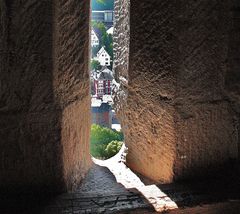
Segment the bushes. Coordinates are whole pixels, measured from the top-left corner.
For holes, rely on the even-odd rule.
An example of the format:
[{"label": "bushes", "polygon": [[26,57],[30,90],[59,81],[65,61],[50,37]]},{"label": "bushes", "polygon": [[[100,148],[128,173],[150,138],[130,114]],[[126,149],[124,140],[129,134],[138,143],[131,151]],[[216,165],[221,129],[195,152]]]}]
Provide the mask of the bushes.
[{"label": "bushes", "polygon": [[113,156],[119,152],[122,146],[123,142],[119,141],[114,141],[110,142],[107,146],[105,150],[106,154],[106,158],[109,158]]},{"label": "bushes", "polygon": [[108,147],[108,145],[113,141],[123,141],[123,133],[112,130],[111,129],[99,126],[100,125],[93,124],[91,127],[90,149],[90,154],[96,158],[102,158],[104,159],[109,158],[115,155],[119,150],[116,149],[118,149],[120,144],[119,143],[117,147],[116,144],[117,143],[113,143]]}]

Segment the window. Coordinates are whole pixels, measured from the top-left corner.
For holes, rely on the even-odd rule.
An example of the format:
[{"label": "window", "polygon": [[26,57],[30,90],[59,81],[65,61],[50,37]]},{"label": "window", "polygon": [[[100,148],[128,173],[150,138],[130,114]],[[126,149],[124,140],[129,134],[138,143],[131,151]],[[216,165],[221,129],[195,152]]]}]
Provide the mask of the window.
[{"label": "window", "polygon": [[112,22],[113,20],[113,12],[109,11],[110,12],[105,12],[104,17],[105,22]]},{"label": "window", "polygon": [[105,16],[104,12],[98,11],[92,11],[92,20],[98,21],[102,21],[100,22],[104,21],[105,17]]}]

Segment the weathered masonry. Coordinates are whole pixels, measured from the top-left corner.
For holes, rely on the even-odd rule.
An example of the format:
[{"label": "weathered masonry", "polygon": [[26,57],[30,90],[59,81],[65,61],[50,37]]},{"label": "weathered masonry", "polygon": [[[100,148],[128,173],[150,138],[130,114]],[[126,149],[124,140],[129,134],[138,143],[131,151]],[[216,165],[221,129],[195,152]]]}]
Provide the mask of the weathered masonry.
[{"label": "weathered masonry", "polygon": [[166,182],[196,176],[206,176],[229,164],[229,160],[236,160],[238,156],[239,134],[239,85],[240,81],[239,52],[239,4],[229,1],[157,1],[117,0],[115,7],[116,14],[115,31],[115,47],[116,56],[115,68],[119,82],[121,86],[114,100],[119,101],[116,106],[124,128],[126,142],[129,148],[128,165],[135,170],[157,181]]},{"label": "weathered masonry", "polygon": [[[207,176],[237,160],[239,151],[239,107],[240,103],[239,16],[240,3],[228,0],[207,0],[203,1],[181,0],[141,0],[116,0],[115,46],[115,69],[120,88],[116,95],[116,108],[124,129],[127,146],[129,147],[128,164],[131,168],[159,182],[170,182],[180,179],[190,179],[196,175]],[[89,41],[90,33],[89,26],[90,0],[46,0],[42,1],[30,0],[0,0],[0,173],[0,188],[47,188],[53,191],[64,191],[74,189],[79,183],[91,165],[89,150],[90,120]]]},{"label": "weathered masonry", "polygon": [[45,187],[54,191],[61,191],[74,188],[79,183],[91,164],[89,152],[90,116],[89,75],[88,69],[89,51],[89,11],[90,5],[89,1],[67,1],[63,0],[57,1],[47,0],[43,1],[31,0],[22,1],[18,0],[0,0],[1,23],[0,32],[1,37],[0,42],[1,63],[0,78],[0,156],[1,160],[0,187],[6,187],[10,186],[16,188],[26,187],[33,188],[41,188]]}]

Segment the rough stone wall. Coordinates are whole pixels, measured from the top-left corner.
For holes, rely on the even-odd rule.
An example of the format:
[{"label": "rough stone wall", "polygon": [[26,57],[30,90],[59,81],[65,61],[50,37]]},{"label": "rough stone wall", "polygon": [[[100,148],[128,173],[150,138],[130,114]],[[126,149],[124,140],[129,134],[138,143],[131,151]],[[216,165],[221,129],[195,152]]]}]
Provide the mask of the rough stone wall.
[{"label": "rough stone wall", "polygon": [[118,118],[120,121],[123,129],[127,129],[127,123],[125,123],[126,118],[125,117],[126,114],[125,109],[128,93],[128,81],[129,59],[129,51],[130,29],[130,24],[129,26],[130,18],[130,0],[115,0],[114,9],[114,19],[116,20],[114,23],[114,29],[113,40],[118,42],[113,43],[114,54],[114,58],[113,69],[116,82],[113,88],[114,94],[113,92],[113,97],[115,106],[113,107],[117,110],[118,114]]},{"label": "rough stone wall", "polygon": [[228,47],[230,16],[230,1],[204,1],[200,2],[188,1],[182,1],[180,7],[179,28],[178,33],[179,47],[179,63],[175,96],[174,105],[176,112],[175,123],[176,137],[177,157],[175,161],[175,178],[195,176],[203,176],[209,173],[214,174],[216,170],[229,161],[237,158],[237,141],[236,132],[234,132],[234,113],[231,108],[230,102],[225,95],[225,89],[224,81],[227,70]]},{"label": "rough stone wall", "polygon": [[0,157],[1,161],[0,168],[0,188],[41,188],[41,191],[45,187],[53,191],[60,191],[74,188],[91,164],[88,147],[90,123],[90,106],[88,74],[89,29],[88,25],[89,19],[89,1],[82,2],[75,0],[53,2],[52,0],[41,1],[29,0],[24,1],[16,0],[0,0],[0,117]]},{"label": "rough stone wall", "polygon": [[[237,137],[238,143],[238,153],[240,154],[240,99],[240,2],[236,0],[231,0],[232,5],[231,10],[232,21],[230,26],[229,36],[230,34],[229,41],[228,63],[228,66],[229,64],[227,71],[225,81],[225,86],[227,96],[231,102],[231,104],[232,108],[235,113],[235,133],[238,133]],[[240,155],[239,158],[238,158],[240,161]]]},{"label": "rough stone wall", "polygon": [[55,1],[56,5],[55,18],[55,35],[54,47],[55,51],[54,55],[55,57],[54,82],[53,82],[56,101],[62,110],[62,132],[63,162],[64,176],[68,189],[71,189],[79,184],[79,182],[91,165],[90,148],[89,150],[91,117],[90,98],[89,56],[90,45],[89,41],[90,35],[89,31],[90,21],[90,0],[85,1],[73,0],[63,0],[59,1]]},{"label": "rough stone wall", "polygon": [[[227,69],[228,47],[228,32],[230,21],[230,2],[217,0],[212,1],[179,1],[173,0],[169,1],[147,0],[142,1],[130,0],[130,19],[126,20],[117,16],[115,25],[117,29],[124,29],[126,25],[130,25],[130,34],[129,55],[129,60],[125,62],[128,66],[128,80],[126,85],[127,91],[122,108],[118,108],[118,114],[124,126],[124,132],[129,152],[127,163],[130,167],[144,175],[160,182],[170,182],[176,179],[186,178],[211,173],[224,164],[237,157],[237,134],[235,130],[235,116],[225,92],[225,76]],[[114,66],[119,76],[126,76],[126,70],[118,64]],[[122,50],[117,46],[122,46],[122,38],[115,36],[115,51]],[[115,8],[123,8],[124,1],[117,1]],[[127,58],[117,54],[116,57],[117,63]],[[116,93],[120,101],[123,99]],[[125,16],[129,15],[128,10]]]}]

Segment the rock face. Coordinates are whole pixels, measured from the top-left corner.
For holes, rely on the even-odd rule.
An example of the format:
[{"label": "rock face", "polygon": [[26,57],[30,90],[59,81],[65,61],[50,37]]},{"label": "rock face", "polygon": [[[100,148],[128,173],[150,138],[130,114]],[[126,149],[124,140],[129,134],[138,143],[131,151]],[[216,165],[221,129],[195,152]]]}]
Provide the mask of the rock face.
[{"label": "rock face", "polygon": [[[203,1],[183,0],[179,1],[175,0],[116,0],[116,20],[114,37],[116,86],[117,90],[115,94],[116,108],[123,127],[129,152],[127,163],[131,168],[158,182],[170,182],[174,180],[211,173],[233,160],[237,159],[239,147],[240,98],[239,55],[239,1],[207,0]],[[70,190],[76,187],[91,165],[89,150],[90,114],[89,48],[89,21],[90,0],[46,0],[42,1],[32,0],[0,0],[0,161],[0,189],[36,188],[57,191]]]},{"label": "rock face", "polygon": [[[231,9],[233,4],[229,1],[171,1],[145,0],[141,1],[133,0],[117,0],[115,6],[116,11],[115,36],[115,71],[119,85],[119,89],[115,94],[115,100],[120,101],[120,105],[115,105],[123,127],[126,141],[129,151],[127,162],[131,168],[152,179],[159,182],[171,182],[175,180],[197,176],[204,176],[212,174],[233,159],[236,160],[238,155],[238,131],[239,118],[231,100],[234,96],[229,97],[234,81],[235,87],[232,93],[239,92],[239,78],[235,79],[238,67],[234,71],[234,57],[240,52],[234,46],[239,37],[235,26],[236,33],[229,38],[229,34],[232,24]],[[240,94],[236,94],[234,103],[238,103]],[[229,67],[227,61],[230,56],[232,62]],[[233,41],[232,45],[228,42]],[[230,54],[231,49],[234,53]],[[236,18],[234,22],[237,25]]]},{"label": "rock face", "polygon": [[240,23],[239,24],[240,16],[240,2],[236,0],[234,0],[231,12],[232,18],[230,33],[229,41],[228,62],[228,68],[226,73],[225,84],[227,94],[228,98],[231,102],[231,106],[233,110],[236,114],[235,121],[235,128],[234,133],[237,134],[238,144],[238,152],[240,155],[240,130],[239,132],[240,126],[239,128],[240,120],[240,67],[240,33],[239,29]]},{"label": "rock face", "polygon": [[129,53],[130,31],[130,13],[129,15],[130,9],[130,0],[115,0],[115,9],[114,7],[115,12],[114,16],[115,16],[113,40],[114,58],[113,68],[115,79],[117,83],[113,93],[113,97],[115,105],[115,109],[117,110],[119,118],[117,118],[121,121],[122,129],[126,129],[128,128],[123,126],[128,124],[124,123],[126,114],[125,110],[128,93],[128,82],[129,60]]},{"label": "rock face", "polygon": [[10,187],[16,188],[47,188],[54,191],[71,190],[78,184],[91,164],[89,151],[90,113],[89,78],[88,68],[89,54],[89,11],[90,5],[89,1],[67,0],[53,1],[49,0],[45,1],[28,0],[24,1],[16,0],[0,0],[0,117],[0,157],[1,161],[0,168],[0,188],[6,188]]}]

